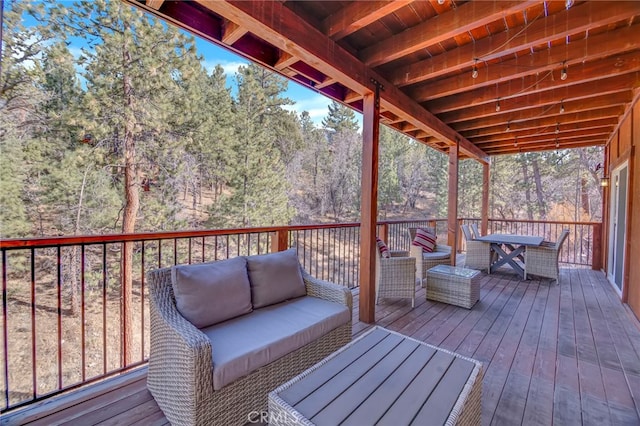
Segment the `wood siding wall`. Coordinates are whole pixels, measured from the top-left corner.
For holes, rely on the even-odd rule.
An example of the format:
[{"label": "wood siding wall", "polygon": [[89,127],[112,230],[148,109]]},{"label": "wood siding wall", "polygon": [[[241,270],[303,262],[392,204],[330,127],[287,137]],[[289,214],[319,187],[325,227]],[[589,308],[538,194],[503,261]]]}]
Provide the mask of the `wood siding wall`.
[{"label": "wood siding wall", "polygon": [[[637,317],[640,318],[640,269],[634,261],[640,258],[640,124],[640,102],[637,97],[633,108],[621,123],[618,130],[610,142],[609,151],[610,168],[617,166],[625,157],[629,157],[629,192],[628,226],[626,262],[626,289],[623,295],[623,300],[627,302]],[[604,241],[608,242],[609,227],[607,213],[607,222],[604,228],[605,237]],[[604,252],[604,260],[605,270],[607,267],[608,253]],[[608,200],[604,205],[607,212],[609,208]]]}]

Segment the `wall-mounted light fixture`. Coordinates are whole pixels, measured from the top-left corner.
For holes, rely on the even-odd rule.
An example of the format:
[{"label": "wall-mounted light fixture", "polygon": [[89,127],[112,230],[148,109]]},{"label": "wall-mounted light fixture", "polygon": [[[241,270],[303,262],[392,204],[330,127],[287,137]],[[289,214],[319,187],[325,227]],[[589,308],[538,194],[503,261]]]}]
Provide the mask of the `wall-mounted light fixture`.
[{"label": "wall-mounted light fixture", "polygon": [[606,172],[604,167],[602,163],[598,163],[595,168],[594,172],[598,173],[598,171],[602,170],[602,176],[600,179],[600,186],[603,187],[608,187],[609,185],[609,177],[605,174]]}]

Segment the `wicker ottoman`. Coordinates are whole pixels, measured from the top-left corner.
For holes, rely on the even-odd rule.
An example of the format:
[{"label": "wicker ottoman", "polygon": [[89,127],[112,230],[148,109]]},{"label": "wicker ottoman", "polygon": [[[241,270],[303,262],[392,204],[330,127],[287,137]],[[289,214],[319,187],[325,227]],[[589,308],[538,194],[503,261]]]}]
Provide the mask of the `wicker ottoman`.
[{"label": "wicker ottoman", "polygon": [[437,265],[427,271],[426,298],[432,300],[438,301],[470,309],[479,300],[480,292],[480,271],[444,265]]}]

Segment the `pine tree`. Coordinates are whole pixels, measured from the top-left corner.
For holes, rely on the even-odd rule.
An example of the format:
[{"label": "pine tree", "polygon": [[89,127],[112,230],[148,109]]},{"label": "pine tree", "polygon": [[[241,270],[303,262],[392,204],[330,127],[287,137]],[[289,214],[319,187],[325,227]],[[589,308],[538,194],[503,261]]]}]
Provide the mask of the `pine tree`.
[{"label": "pine tree", "polygon": [[262,69],[255,64],[245,67],[241,67],[237,75],[238,83],[238,97],[235,103],[235,137],[232,143],[232,149],[226,160],[230,174],[227,181],[229,193],[221,198],[219,203],[212,208],[209,224],[213,226],[226,226],[241,227],[279,225],[288,224],[293,216],[293,212],[289,205],[287,196],[288,186],[285,176],[285,169],[271,129],[275,112],[281,103],[279,97],[283,89],[280,83],[271,78],[265,79]]},{"label": "pine tree", "polygon": [[332,133],[339,133],[345,131],[358,131],[358,124],[353,110],[335,101],[333,101],[328,107],[329,112],[322,122],[323,127]]}]

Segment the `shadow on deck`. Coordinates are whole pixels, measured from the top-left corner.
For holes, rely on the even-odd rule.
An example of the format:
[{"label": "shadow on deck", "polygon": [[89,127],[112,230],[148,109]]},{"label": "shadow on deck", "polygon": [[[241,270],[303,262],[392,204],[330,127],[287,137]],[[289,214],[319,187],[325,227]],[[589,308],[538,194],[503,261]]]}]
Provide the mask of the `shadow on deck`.
[{"label": "shadow on deck", "polygon": [[[485,368],[482,402],[482,424],[542,424],[640,424],[640,325],[629,309],[622,304],[602,273],[585,269],[563,269],[560,285],[548,280],[520,281],[516,275],[505,271],[483,276],[480,301],[470,310],[425,300],[425,291],[419,288],[415,308],[411,309],[409,300],[383,301],[376,309],[376,324],[481,361]],[[109,381],[5,416],[0,424],[62,424],[68,422],[76,424],[160,425],[168,423],[146,389],[146,368]],[[372,326],[358,321],[357,289],[354,298],[354,337]]]}]

